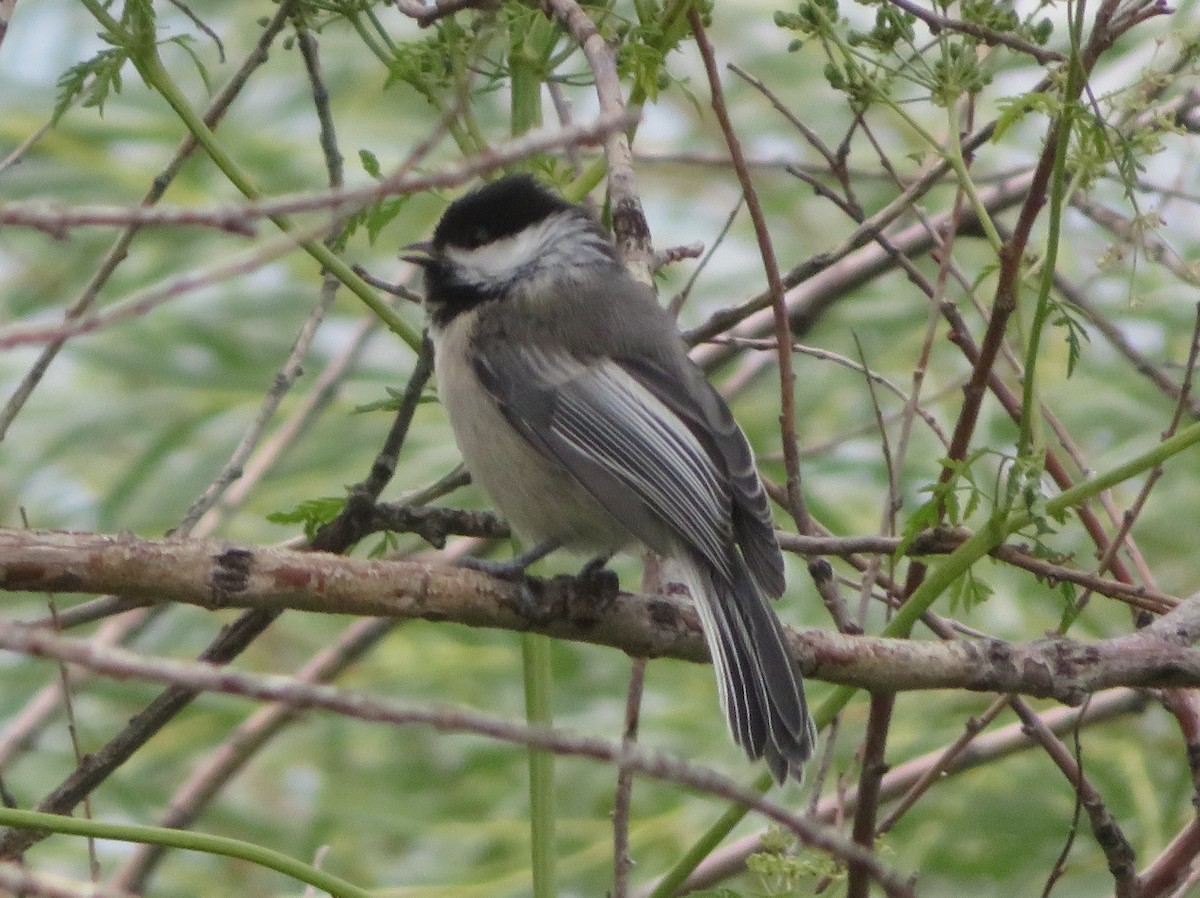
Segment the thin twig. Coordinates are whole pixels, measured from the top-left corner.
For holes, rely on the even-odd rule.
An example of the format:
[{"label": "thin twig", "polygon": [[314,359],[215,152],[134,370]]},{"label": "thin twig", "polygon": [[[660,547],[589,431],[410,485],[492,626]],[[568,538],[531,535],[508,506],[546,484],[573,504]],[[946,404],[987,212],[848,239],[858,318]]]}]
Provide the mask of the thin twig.
[{"label": "thin twig", "polygon": [[341,514],[318,530],[312,543],[316,550],[341,551],[357,542],[364,535],[360,521],[373,513],[376,501],[394,474],[399,456],[424,388],[432,374],[433,352],[429,338],[426,334],[391,429],[374,461],[367,477],[349,490],[345,506]]},{"label": "thin twig", "polygon": [[[968,718],[962,735],[939,753],[934,761],[928,765],[903,795],[876,831],[876,839],[890,831],[900,819],[932,785],[944,775],[971,744],[1009,704],[1009,696],[1001,695],[996,698],[982,714]],[[1087,711],[1086,704],[1080,714]]]},{"label": "thin twig", "polygon": [[[1153,613],[1162,614],[1178,604],[1178,598],[1140,586],[1103,578],[1095,574],[1038,557],[1018,545],[1004,544],[994,549],[991,554],[998,559],[1031,572],[1050,585],[1060,582],[1070,582]],[[807,557],[816,553],[845,557],[861,553],[887,556],[896,552],[904,542],[898,537],[863,536],[859,537],[812,537],[777,531],[777,537],[783,549]],[[909,555],[916,557],[949,553],[968,537],[971,533],[964,529],[943,527],[917,534],[909,545]]]},{"label": "thin twig", "polygon": [[293,14],[293,22],[297,35],[297,41],[309,81],[314,108],[319,124],[319,141],[327,171],[329,188],[336,189],[344,186],[344,158],[338,145],[328,89],[322,70],[317,39],[305,25],[301,16]]},{"label": "thin twig", "polygon": [[[81,746],[72,695],[71,684],[66,664],[61,662],[57,664],[63,709],[65,714],[67,729],[75,759],[77,765],[82,763],[84,754]],[[100,878],[100,867],[94,838],[89,837],[86,841],[91,881],[98,882]],[[48,604],[53,632],[62,633],[61,623],[58,617],[57,604],[53,594],[48,594]],[[90,796],[83,801],[83,814],[86,819],[94,819]]]},{"label": "thin twig", "polygon": [[786,474],[786,484],[790,511],[799,533],[809,533],[812,529],[803,495],[799,463],[795,409],[795,378],[790,351],[791,332],[783,285],[767,222],[747,168],[744,155],[727,110],[713,48],[705,30],[701,13],[694,7],[689,7],[688,17],[708,78],[712,106],[731,156],[754,228],[773,307],[780,382],[780,428]]},{"label": "thin twig", "polygon": [[499,0],[436,0],[428,5],[419,0],[394,0],[396,7],[404,14],[416,19],[422,28],[430,26],[439,19],[467,9],[480,9],[494,6]]},{"label": "thin twig", "polygon": [[[889,438],[878,396],[873,380],[867,375],[865,382],[876,428],[878,432],[881,455],[888,484],[887,496],[881,514],[880,530],[883,535],[891,535],[896,532],[895,517],[900,505],[899,488],[899,477],[897,463],[893,457]],[[884,556],[874,556],[861,578],[858,623],[865,630],[870,599],[880,572],[880,566],[884,560]],[[866,354],[856,333],[854,341],[863,371],[868,370]]]},{"label": "thin twig", "polygon": [[890,897],[908,898],[914,894],[908,880],[882,865],[876,857],[827,828],[795,815],[758,794],[708,769],[663,754],[591,737],[572,736],[556,730],[531,728],[461,708],[405,706],[283,676],[262,676],[167,658],[154,658],[115,648],[99,648],[86,641],[72,640],[42,631],[14,628],[0,632],[0,648],[64,660],[110,676],[151,680],[194,693],[210,691],[287,704],[300,709],[318,709],[360,720],[402,726],[423,724],[444,732],[462,732],[564,755],[581,757],[629,768],[652,778],[678,783],[742,805],[761,814],[793,833],[799,840],[842,861],[863,864]]},{"label": "thin twig", "polygon": [[[844,168],[834,152],[830,150],[813,129],[798,116],[760,79],[752,75],[736,64],[730,62],[727,66],[730,71],[759,91],[788,122],[802,134],[808,144],[814,148],[825,161],[830,172],[836,175],[840,172],[844,172]],[[749,162],[744,160],[744,164],[749,165]]]},{"label": "thin twig", "polygon": [[[862,766],[858,790],[859,801],[856,807],[851,837],[867,851],[873,851],[875,843],[875,823],[882,779],[887,771],[885,760],[886,742],[895,703],[895,694],[890,692],[872,692],[862,755]],[[861,862],[851,861],[848,866],[846,898],[867,898],[870,886],[870,872]]]},{"label": "thin twig", "polygon": [[[282,3],[265,26],[254,48],[229,82],[213,100],[202,119],[209,128],[215,128],[256,69],[267,61],[268,50],[287,22],[293,5],[290,1]],[[139,224],[131,222],[109,250],[82,293],[64,314],[67,320],[77,319],[87,312],[120,263],[127,258],[128,250],[140,228]],[[60,338],[44,347],[35,363],[13,392],[0,413],[0,443],[4,440],[9,427],[43,377],[67,339]],[[138,207],[152,207],[156,205],[197,147],[195,137],[189,134],[181,143],[165,169],[156,176],[150,189],[143,198]]]},{"label": "thin twig", "polygon": [[[614,849],[614,879],[612,898],[627,898],[629,874],[633,864],[629,844],[629,826],[633,781],[633,770],[621,765],[618,774],[613,813]],[[637,740],[641,704],[644,687],[646,662],[644,658],[634,658],[632,662],[626,704],[623,745],[632,746]]]},{"label": "thin twig", "polygon": [[1015,699],[1010,703],[1027,730],[1042,746],[1076,791],[1080,804],[1089,817],[1096,840],[1108,860],[1109,870],[1113,874],[1118,898],[1135,898],[1140,893],[1135,866],[1135,853],[1112,814],[1106,808],[1100,795],[1085,776],[1081,766],[1071,752],[1045,725],[1023,700]]},{"label": "thin twig", "polygon": [[[1069,733],[1077,726],[1100,724],[1131,713],[1140,713],[1152,704],[1146,695],[1130,690],[1114,690],[1095,696],[1086,708],[1056,708],[1041,715],[1045,725],[1055,734]],[[990,733],[984,733],[973,740],[947,764],[937,782],[1003,759],[1038,745],[1019,722]],[[748,856],[760,850],[760,836],[752,835],[739,840],[711,854],[680,887],[676,894],[681,895],[711,888],[742,870]],[[942,763],[948,748],[941,748],[896,766],[885,775],[880,790],[881,801],[889,801],[902,796]],[[858,793],[852,789],[843,793],[822,797],[808,816],[826,823],[837,824],[857,807]],[[1196,825],[1191,844],[1200,849],[1200,825]]]},{"label": "thin twig", "polygon": [[678,317],[691,294],[700,276],[708,265],[716,251],[725,240],[744,202],[744,198],[739,196],[738,201],[730,212],[717,235],[705,252],[692,272],[684,286],[669,302],[668,307],[673,316]]},{"label": "thin twig", "polygon": [[[904,402],[906,406],[914,403],[914,396],[906,393],[896,384],[886,377],[865,365],[839,353],[823,348],[796,342],[790,344],[792,352],[821,360],[828,361],[864,375],[869,381],[881,385]],[[720,345],[729,345],[764,350],[777,350],[778,344],[774,338],[760,339],[740,337],[715,337],[709,342]],[[918,406],[915,411],[929,427],[931,431],[944,445],[948,445],[948,439],[937,420],[926,410]]]},{"label": "thin twig", "polygon": [[[47,120],[20,143],[2,159],[0,159],[0,174],[4,173],[7,169],[20,162],[25,155],[54,127],[54,120]],[[2,41],[2,32],[0,32],[0,41]]]},{"label": "thin twig", "polygon": [[941,30],[955,31],[976,38],[986,45],[1002,45],[1030,56],[1042,66],[1052,62],[1062,62],[1065,58],[1062,54],[1042,47],[1008,32],[994,29],[970,21],[944,16],[925,8],[910,0],[887,0],[891,4],[904,10],[928,25],[932,33],[936,35]]},{"label": "thin twig", "polygon": [[[564,93],[562,85],[551,78],[545,82],[545,87],[553,105],[560,127],[566,127],[573,123],[573,117],[570,102]],[[578,178],[583,172],[583,157],[579,147],[568,145],[564,152],[573,177]]]},{"label": "thin twig", "polygon": [[319,299],[302,324],[288,356],[275,376],[252,421],[225,465],[212,482],[187,510],[177,526],[167,533],[188,532],[219,501],[229,487],[243,475],[245,465],[261,441],[287,393],[303,373],[303,364],[326,314],[336,298],[339,281],[327,274],[324,279]]},{"label": "thin twig", "polygon": [[369,341],[380,329],[380,320],[373,315],[361,322],[345,348],[325,367],[302,399],[301,403],[268,438],[261,442],[256,451],[247,461],[239,478],[197,524],[193,532],[198,536],[205,536],[215,532],[220,520],[236,511],[247,499],[250,493],[280,458],[314,423],[333,401],[346,376],[358,362]]}]

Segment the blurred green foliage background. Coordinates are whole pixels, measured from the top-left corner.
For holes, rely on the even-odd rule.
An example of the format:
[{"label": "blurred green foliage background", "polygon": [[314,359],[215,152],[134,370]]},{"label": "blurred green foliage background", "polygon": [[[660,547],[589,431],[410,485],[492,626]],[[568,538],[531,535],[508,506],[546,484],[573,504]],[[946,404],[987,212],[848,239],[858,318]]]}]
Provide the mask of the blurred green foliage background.
[{"label": "blurred green foliage background", "polygon": [[[252,271],[184,293],[146,315],[68,342],[0,442],[0,524],[162,535],[214,479],[251,423],[322,289],[317,263],[295,251]],[[202,817],[198,828],[262,843],[305,859],[328,847],[321,866],[389,896],[528,895],[528,815],[523,752],[478,738],[374,726],[313,713],[262,750]],[[362,150],[389,171],[432,129],[441,112],[410,82],[444,42],[487,36],[476,58],[469,108],[486,144],[508,137],[507,31],[541,15],[533,7],[507,3],[498,14],[460,13],[460,32],[424,30],[389,5],[311,4],[348,186],[368,183]],[[1196,319],[1197,147],[1186,116],[1162,133],[1131,183],[1108,168],[1087,184],[1089,201],[1130,216],[1162,216],[1149,236],[1167,243],[1175,272],[1075,208],[1065,212],[1058,268],[1137,349],[1178,383]],[[922,896],[1004,896],[1039,893],[1070,828],[1075,795],[1045,755],[1032,750],[937,784],[878,846],[889,865],[917,872]],[[101,108],[74,104],[0,175],[0,202],[127,206],[137,204],[186,133],[178,118],[129,66]],[[212,523],[211,535],[266,544],[295,538],[299,529],[267,520],[309,498],[337,495],[365,476],[391,422],[387,411],[359,411],[406,383],[414,354],[378,327],[317,413],[237,504]],[[635,142],[635,170],[657,249],[714,240],[740,197],[694,46],[686,41],[664,59]],[[861,372],[797,354],[797,407],[806,495],[817,519],[839,536],[879,532],[889,482],[871,395]],[[518,720],[524,717],[519,636],[420,622],[398,626],[338,684],[411,702],[461,704]],[[1068,377],[1066,330],[1052,326],[1042,344],[1038,388],[1091,471],[1102,471],[1155,445],[1175,408],[1087,323],[1080,361]],[[1084,733],[1084,766],[1145,862],[1195,813],[1179,726],[1158,706]],[[216,130],[220,141],[269,196],[327,187],[311,92],[289,27]],[[822,163],[795,128],[744,80],[724,72],[729,101],[785,269],[840,244],[856,225],[784,168]],[[0,155],[7,155],[51,120],[60,75],[104,48],[84,3],[20,3],[0,51]],[[827,58],[816,40],[788,52],[794,33],[773,23],[781,3],[752,1],[713,7],[710,30],[720,56],[763,80],[827,145],[836,146],[854,122],[854,110],[828,82]],[[800,340],[865,364],[908,392],[930,315],[930,302],[897,270],[836,296]],[[0,330],[55,322],[83,290],[115,238],[113,228],[75,227],[62,237],[8,225],[0,233]],[[186,775],[255,709],[242,699],[203,695],[93,796],[97,818],[151,823]],[[726,736],[708,670],[659,660],[649,665],[641,739],[749,782],[755,775]],[[1171,15],[1136,28],[1103,60],[1092,87],[1115,108],[1167,80],[1142,116],[1176,111],[1195,94],[1196,4],[1187,0]],[[213,1],[193,8],[222,46],[170,4],[155,4],[156,30],[164,63],[197,109],[249,53],[275,5]],[[570,758],[557,762],[561,894],[594,897],[611,887],[612,770]],[[1196,591],[1200,452],[1173,459],[1132,533],[1159,590],[1180,596]],[[273,234],[265,222],[253,238],[200,227],[146,227],[99,294],[101,311],[163,280],[216,265]],[[630,660],[611,649],[554,645],[554,721],[568,730],[619,738]],[[650,885],[723,809],[715,800],[639,780],[631,825],[635,884]],[[973,574],[993,591],[986,603],[938,609],[1001,639],[1032,639],[1059,625],[1065,606],[1061,589],[987,560]],[[783,480],[773,354],[742,349],[711,373],[718,384],[737,384],[730,401],[770,477]],[[685,329],[760,292],[766,283],[744,209],[698,279],[680,318]],[[893,765],[948,743],[991,701],[986,694],[900,695],[887,753]],[[340,254],[386,280],[412,280],[397,248],[426,235],[455,190],[436,190],[401,202],[373,235],[358,227]],[[296,884],[250,865],[177,852],[152,879],[154,896],[296,894]],[[267,432],[277,433],[301,408],[371,314],[342,290]],[[347,618],[292,613],[279,620],[236,664],[250,670],[292,672],[340,636]],[[59,717],[0,765],[5,785],[21,806],[32,806],[75,765],[67,728]],[[449,473],[458,459],[439,406],[422,404],[386,498],[396,499]],[[100,745],[157,692],[149,685],[93,679],[71,692],[83,750]],[[233,613],[170,607],[133,644],[148,653],[194,657]],[[971,171],[979,188],[1029,166],[1040,150],[1048,119],[1034,111],[978,151]],[[1018,52],[978,48],[987,77],[972,112],[981,124],[1034,86],[1045,70]],[[922,391],[924,408],[950,432],[969,367],[938,322]],[[952,282],[946,292],[978,335],[994,289],[995,257],[983,239],[960,235],[953,252],[971,290]],[[945,448],[919,419],[898,480],[900,526],[926,500]],[[984,507],[1014,450],[1016,425],[988,399],[973,443]],[[209,207],[241,200],[222,172],[197,153],[168,188],[164,203]],[[932,151],[904,121],[875,106],[866,118],[903,180],[927,170]],[[1,656],[0,727],[14,725],[30,697],[57,675],[50,662]],[[643,2],[587,5],[621,46],[626,91],[636,88],[644,36],[623,27],[654,6]],[[1107,895],[1112,880],[1085,824],[1055,895]],[[900,192],[857,131],[846,166],[868,214]],[[800,560],[792,557],[780,616],[794,627],[831,627]],[[825,790],[854,781],[867,702],[855,700],[843,715]],[[581,121],[596,108],[584,58],[562,41],[561,90]],[[1129,631],[1128,609],[1095,596],[1070,633],[1094,639]],[[31,865],[86,876],[84,843],[57,836],[30,850]],[[944,135],[948,117],[923,88],[898,80],[896,95],[927,130]],[[6,402],[40,354],[39,345],[0,351],[0,384]],[[1094,568],[1094,547],[1071,521],[1045,540],[1060,557]],[[1047,46],[1066,51],[1065,6],[1017,4],[1021,17],[1055,24]],[[5,594],[4,623],[45,615],[45,596]],[[681,290],[698,263],[686,260],[660,273],[664,300]],[[397,46],[390,64],[364,48],[374,20]],[[903,400],[882,389],[877,400],[894,442]],[[427,171],[462,157],[462,148],[447,138],[423,165]],[[748,873],[728,884],[738,894],[770,894],[772,886]],[[100,843],[101,870],[115,871],[131,848]],[[954,203],[950,182],[920,201],[930,215]],[[837,14],[869,29],[876,7],[843,4]],[[470,486],[441,502],[486,507]],[[1138,481],[1112,491],[1119,512],[1137,495]],[[638,564],[617,563],[625,588],[636,588]],[[779,800],[800,807],[808,790],[791,785]],[[566,182],[569,163],[557,159],[542,171]],[[419,328],[421,309],[400,302],[399,315]],[[938,264],[926,254],[913,261],[932,279]],[[547,571],[573,570],[576,560],[553,558]],[[813,682],[809,698],[818,705],[831,687]],[[424,550],[413,537],[400,537],[404,553]],[[884,620],[876,602],[866,629]],[[737,833],[763,829],[749,818]]]}]

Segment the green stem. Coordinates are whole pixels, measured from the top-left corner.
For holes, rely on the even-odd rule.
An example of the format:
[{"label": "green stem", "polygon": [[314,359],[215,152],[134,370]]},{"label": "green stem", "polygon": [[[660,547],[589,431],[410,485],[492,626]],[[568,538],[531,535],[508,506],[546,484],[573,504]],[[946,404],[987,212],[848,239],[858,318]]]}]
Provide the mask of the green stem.
[{"label": "green stem", "polygon": [[[528,752],[532,891],[533,898],[556,898],[556,826],[554,796],[554,756],[549,752],[532,748]],[[518,25],[519,16],[511,26],[508,34],[511,108],[511,135],[519,136],[540,125],[542,80],[545,75],[538,52],[536,36]],[[550,727],[552,723],[551,700],[551,642],[547,637],[524,632],[521,640],[527,724],[533,727]]]},{"label": "green stem", "polygon": [[[376,39],[375,35],[370,32],[356,11],[348,5],[344,8],[344,14],[364,44],[377,58],[386,63],[394,55],[390,50],[386,50]],[[376,33],[382,34],[384,32],[378,31]],[[376,19],[374,24],[378,24]]]},{"label": "green stem", "polygon": [[[994,252],[999,253],[1003,246],[1003,242],[989,211],[979,195],[971,178],[964,158],[955,107],[951,107],[949,111],[948,132],[948,149],[943,151],[935,143],[933,145],[955,172],[959,185],[966,195],[987,238]],[[917,123],[893,103],[892,108],[901,114],[914,127]]]},{"label": "green stem", "polygon": [[510,56],[511,135],[517,137],[541,125],[541,90],[543,73],[533,53],[527,48],[525,37],[517,33],[515,25],[510,38]]},{"label": "green stem", "polygon": [[984,525],[939,564],[933,567],[923,582],[908,598],[882,632],[884,636],[902,638],[907,637],[916,622],[942,593],[960,577],[977,561],[1001,543],[1010,530],[1005,523],[1007,511],[1003,509],[995,512]]},{"label": "green stem", "polygon": [[949,111],[949,119],[947,131],[947,146],[943,146],[930,131],[925,128],[896,101],[881,91],[874,98],[888,108],[910,128],[931,150],[939,155],[954,171],[958,184],[965,194],[993,251],[999,253],[1003,246],[1003,241],[971,178],[962,150],[961,140],[953,106]]},{"label": "green stem", "polygon": [[[243,195],[252,200],[260,199],[263,195],[250,178],[226,151],[202,119],[191,106],[162,63],[155,46],[141,54],[129,57],[147,85],[161,94],[216,165]],[[415,351],[420,350],[421,334],[401,318],[379,298],[378,294],[343,261],[318,239],[298,239],[298,244],[327,271],[332,274],[371,309],[385,324]],[[96,0],[83,0],[88,9],[107,30],[118,35],[122,28]],[[283,216],[272,216],[270,220],[286,234],[291,226]]]},{"label": "green stem", "polygon": [[564,187],[562,191],[564,197],[573,202],[579,202],[593,190],[603,179],[607,172],[607,163],[603,157],[598,157],[586,166],[581,174],[572,182]]},{"label": "green stem", "polygon": [[[148,83],[159,91],[221,171],[249,199],[260,199],[263,195],[250,178],[227,152],[201,118],[185,99],[155,53],[138,67]],[[299,245],[327,271],[335,277],[360,299],[395,333],[415,351],[419,350],[422,336],[379,298],[377,293],[321,241],[310,238],[298,240]],[[270,220],[285,233],[290,230],[290,224],[283,216],[271,216]]]},{"label": "green stem", "polygon": [[[692,872],[725,838],[750,810],[741,804],[730,805],[726,810],[676,862],[657,884],[650,894],[650,898],[669,898],[675,894],[677,889]],[[749,788],[764,795],[774,783],[769,773],[763,772]]]},{"label": "green stem", "polygon": [[[530,748],[528,755],[530,782],[531,862],[534,898],[556,898],[555,818],[553,753]],[[537,634],[523,633],[522,648],[527,723],[532,727],[548,728],[553,724],[550,706],[551,670],[551,639]]]},{"label": "green stem", "polygon": [[[1200,422],[1190,425],[1169,438],[1161,441],[1145,453],[1106,472],[1079,483],[1047,501],[1045,507],[1047,514],[1059,515],[1115,485],[1156,467],[1172,457],[1200,442]],[[1032,516],[1024,515],[1014,521],[1010,531],[1026,526],[1033,521]]]},{"label": "green stem", "polygon": [[1079,54],[1082,24],[1080,15],[1076,15],[1071,31],[1071,53],[1063,96],[1064,102],[1055,132],[1056,141],[1047,224],[1048,231],[1035,310],[1029,329],[1024,370],[1021,417],[1017,451],[1018,456],[1026,456],[1035,445],[1037,423],[1040,419],[1036,402],[1036,371],[1042,332],[1051,312],[1051,295],[1061,232],[1062,213],[1066,199],[1066,161],[1075,113],[1075,98],[1082,89],[1083,72]]},{"label": "green stem", "polygon": [[54,814],[0,807],[0,825],[127,842],[157,845],[240,859],[281,873],[337,898],[373,898],[371,893],[342,879],[276,851],[235,839],[175,829],[136,825],[115,824]]},{"label": "green stem", "polygon": [[[929,572],[926,579],[904,604],[881,633],[888,637],[906,637],[922,614],[932,605],[933,601],[974,563],[1003,542],[1010,535],[1035,522],[1036,517],[1028,512],[1009,516],[1003,511],[996,511],[985,525]],[[1156,445],[1150,450],[1125,463],[1076,485],[1047,501],[1043,513],[1052,516],[1058,516],[1096,496],[1101,492],[1160,465],[1168,459],[1200,443],[1200,421]],[[858,689],[845,686],[837,689],[821,706],[814,715],[818,726],[823,726],[844,707]]]}]

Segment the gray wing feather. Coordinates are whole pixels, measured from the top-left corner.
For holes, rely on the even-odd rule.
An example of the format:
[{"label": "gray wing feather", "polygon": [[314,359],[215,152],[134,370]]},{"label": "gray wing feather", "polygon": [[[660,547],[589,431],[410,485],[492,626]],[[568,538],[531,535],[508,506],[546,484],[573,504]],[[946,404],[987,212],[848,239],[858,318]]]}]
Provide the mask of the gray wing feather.
[{"label": "gray wing feather", "polygon": [[658,364],[643,359],[622,363],[632,376],[683,421],[714,457],[723,464],[732,493],[734,534],[755,581],[770,596],[780,596],[786,588],[783,561],[775,536],[769,507],[750,446],[724,401],[694,364],[685,357],[682,364],[670,365]]},{"label": "gray wing feather", "polygon": [[670,541],[682,542],[727,577],[732,577],[727,548],[734,541],[728,511],[731,501],[726,478],[704,447],[678,417],[611,359],[587,364],[566,353],[500,343],[480,347],[475,367],[482,383],[496,399],[507,419],[537,448],[566,469],[605,508],[643,542],[657,550],[668,550]]}]

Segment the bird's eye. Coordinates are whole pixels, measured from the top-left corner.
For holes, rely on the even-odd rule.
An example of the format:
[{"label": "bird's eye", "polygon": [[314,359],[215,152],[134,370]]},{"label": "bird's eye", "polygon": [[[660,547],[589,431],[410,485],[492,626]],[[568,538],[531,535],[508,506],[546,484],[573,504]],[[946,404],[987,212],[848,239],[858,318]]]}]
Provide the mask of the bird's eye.
[{"label": "bird's eye", "polygon": [[476,248],[490,241],[490,235],[486,228],[482,226],[477,226],[472,229],[468,235],[468,246],[471,248]]}]

